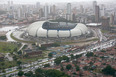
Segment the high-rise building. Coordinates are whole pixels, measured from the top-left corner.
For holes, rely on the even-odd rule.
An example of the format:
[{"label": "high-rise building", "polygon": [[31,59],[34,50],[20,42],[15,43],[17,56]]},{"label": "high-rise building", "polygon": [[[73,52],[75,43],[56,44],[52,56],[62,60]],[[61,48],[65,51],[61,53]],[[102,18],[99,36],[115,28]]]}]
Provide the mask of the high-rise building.
[{"label": "high-rise building", "polygon": [[39,9],[40,7],[40,2],[37,2],[36,4],[36,8]]},{"label": "high-rise building", "polygon": [[110,24],[109,21],[110,23],[110,18],[108,17],[102,17],[102,28],[105,29],[109,29],[110,25]]},{"label": "high-rise building", "polygon": [[52,18],[55,19],[56,11],[56,6],[54,4],[52,7]]},{"label": "high-rise building", "polygon": [[71,3],[68,3],[67,6],[67,14],[71,14]]},{"label": "high-rise building", "polygon": [[44,8],[44,15],[45,19],[48,19],[48,5],[45,5]]},{"label": "high-rise building", "polygon": [[53,11],[52,9],[54,15],[55,13],[56,15],[56,7],[57,6],[53,5]]},{"label": "high-rise building", "polygon": [[48,6],[48,14],[51,14],[51,8],[52,7]]},{"label": "high-rise building", "polygon": [[39,18],[43,17],[44,15],[43,9],[41,8],[40,7],[39,14]]},{"label": "high-rise building", "polygon": [[100,10],[99,6],[95,6],[95,22],[98,23],[100,18]]},{"label": "high-rise building", "polygon": [[80,12],[83,13],[84,13],[84,9],[83,5],[80,5]]},{"label": "high-rise building", "polygon": [[76,22],[76,16],[74,12],[72,15],[72,21],[75,22]]},{"label": "high-rise building", "polygon": [[68,3],[67,6],[67,11],[66,18],[67,20],[71,20],[71,3]]},{"label": "high-rise building", "polygon": [[95,15],[95,8],[97,5],[97,1],[93,1],[93,12]]},{"label": "high-rise building", "polygon": [[77,13],[77,7],[75,7],[72,9],[72,13],[78,14]]},{"label": "high-rise building", "polygon": [[7,9],[8,13],[8,17],[12,19],[14,18],[14,12],[13,1],[8,1],[8,8]]},{"label": "high-rise building", "polygon": [[101,15],[102,16],[100,17],[105,16],[105,7],[102,3],[100,11]]},{"label": "high-rise building", "polygon": [[111,13],[110,20],[110,26],[113,26],[114,24],[115,13],[113,13],[112,15]]}]

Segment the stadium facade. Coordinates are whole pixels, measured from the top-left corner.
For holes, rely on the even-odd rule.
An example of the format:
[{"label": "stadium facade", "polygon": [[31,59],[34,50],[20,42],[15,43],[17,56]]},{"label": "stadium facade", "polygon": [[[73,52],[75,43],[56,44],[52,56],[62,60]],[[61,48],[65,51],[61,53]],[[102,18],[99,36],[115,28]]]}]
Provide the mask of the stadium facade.
[{"label": "stadium facade", "polygon": [[87,29],[86,25],[80,23],[76,23],[62,22],[58,22],[44,21],[39,21],[34,23],[33,23],[27,28],[26,32],[28,35],[29,36],[41,38],[69,38],[69,37],[71,38],[76,37],[80,37],[78,36],[84,35],[88,33],[88,27]]}]

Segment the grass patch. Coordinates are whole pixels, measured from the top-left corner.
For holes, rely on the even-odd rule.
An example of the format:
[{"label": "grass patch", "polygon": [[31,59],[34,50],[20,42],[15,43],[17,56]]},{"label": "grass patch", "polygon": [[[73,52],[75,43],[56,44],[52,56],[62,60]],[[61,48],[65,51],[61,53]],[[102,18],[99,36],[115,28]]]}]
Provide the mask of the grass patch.
[{"label": "grass patch", "polygon": [[109,31],[107,30],[101,30],[102,33],[109,33]]},{"label": "grass patch", "polygon": [[48,53],[46,53],[50,51],[45,50],[47,51],[41,51],[44,53],[40,56],[36,56],[30,57],[20,58],[20,61],[24,63],[28,63],[36,61],[38,61],[38,59],[43,59],[48,57]]},{"label": "grass patch", "polygon": [[98,41],[100,39],[96,38],[93,38],[95,39],[88,40],[85,42],[94,41]]},{"label": "grass patch", "polygon": [[43,57],[32,57],[28,58],[23,58],[19,60],[24,63],[28,63],[36,61],[39,59],[43,59]]},{"label": "grass patch", "polygon": [[10,37],[15,40],[19,42],[30,43],[36,43],[33,41],[26,41],[18,39],[13,36],[13,33],[11,33]]},{"label": "grass patch", "polygon": [[73,42],[58,42],[58,44],[65,45],[75,43]]},{"label": "grass patch", "polygon": [[13,67],[17,65],[16,61],[3,61],[5,62],[0,62],[0,69],[10,68]]},{"label": "grass patch", "polygon": [[18,49],[19,49],[21,45],[16,43],[4,42],[0,42],[0,52],[3,53],[7,53],[16,52],[17,50]]}]

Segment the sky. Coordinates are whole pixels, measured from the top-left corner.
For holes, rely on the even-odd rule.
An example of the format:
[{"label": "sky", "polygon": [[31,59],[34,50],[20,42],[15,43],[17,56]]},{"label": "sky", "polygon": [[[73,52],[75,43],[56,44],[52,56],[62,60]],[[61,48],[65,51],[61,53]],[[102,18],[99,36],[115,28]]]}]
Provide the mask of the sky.
[{"label": "sky", "polygon": [[[85,1],[85,2],[88,1],[96,1],[94,0],[10,0],[13,1],[15,3],[31,3],[29,4],[33,3],[32,4],[37,2],[44,3],[53,3],[56,2],[54,3],[61,2],[78,2],[82,1],[80,2]],[[3,3],[9,1],[7,0],[0,0],[0,3]],[[110,0],[95,0],[98,1],[112,1]],[[114,1],[115,1],[116,0],[114,0]]]}]

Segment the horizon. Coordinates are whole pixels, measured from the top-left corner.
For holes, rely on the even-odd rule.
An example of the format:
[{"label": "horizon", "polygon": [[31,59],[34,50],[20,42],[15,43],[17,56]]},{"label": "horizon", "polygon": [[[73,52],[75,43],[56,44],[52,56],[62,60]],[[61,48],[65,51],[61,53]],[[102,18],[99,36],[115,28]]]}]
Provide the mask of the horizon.
[{"label": "horizon", "polygon": [[77,0],[79,1],[75,0],[62,0],[64,1],[60,0],[54,0],[56,1],[52,0],[41,0],[43,1],[37,0],[22,0],[24,1],[20,0],[9,0],[3,1],[5,0],[0,0],[0,4],[7,4],[8,1],[13,1],[14,4],[36,4],[34,3],[39,2],[43,4],[44,2],[44,4],[47,3],[66,3],[71,2],[69,3],[76,2],[89,2],[87,1],[92,2],[92,1],[103,2],[111,2],[115,0],[104,0],[106,1],[102,0],[103,1],[99,0]]}]

